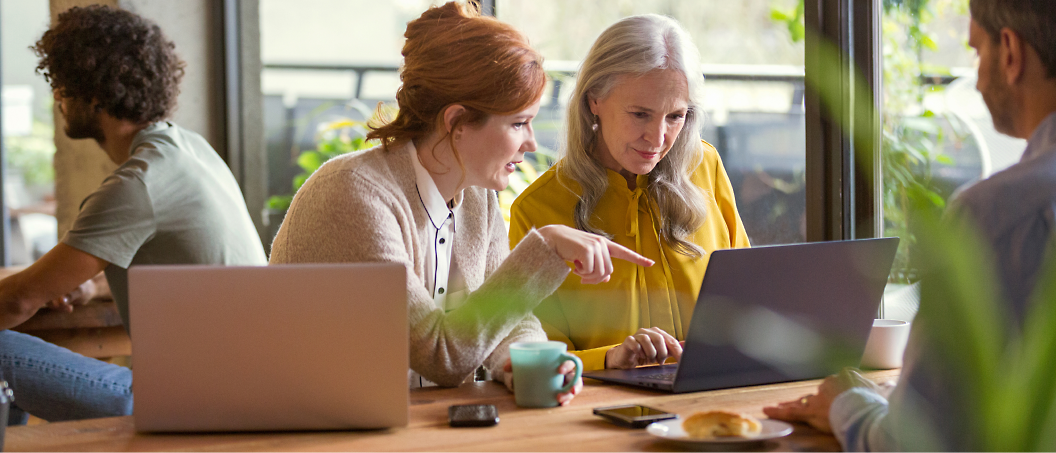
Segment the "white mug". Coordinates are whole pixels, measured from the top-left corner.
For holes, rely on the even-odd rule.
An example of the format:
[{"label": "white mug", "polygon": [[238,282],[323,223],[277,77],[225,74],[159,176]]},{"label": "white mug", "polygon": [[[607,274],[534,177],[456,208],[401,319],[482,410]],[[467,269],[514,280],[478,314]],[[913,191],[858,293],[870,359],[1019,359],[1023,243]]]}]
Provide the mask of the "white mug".
[{"label": "white mug", "polygon": [[898,320],[875,319],[861,361],[861,368],[884,369],[901,368],[903,355],[908,341],[910,330],[910,323]]}]

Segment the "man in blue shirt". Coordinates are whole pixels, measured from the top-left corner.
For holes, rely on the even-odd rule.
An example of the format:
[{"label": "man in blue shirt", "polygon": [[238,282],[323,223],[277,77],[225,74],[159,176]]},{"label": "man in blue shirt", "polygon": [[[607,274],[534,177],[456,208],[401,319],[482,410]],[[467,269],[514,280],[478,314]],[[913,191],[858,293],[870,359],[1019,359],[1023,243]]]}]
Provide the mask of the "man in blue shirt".
[{"label": "man in blue shirt", "polygon": [[[971,0],[970,44],[979,55],[978,87],[991,113],[997,131],[1028,140],[1028,146],[1019,163],[965,190],[950,205],[946,220],[973,224],[992,250],[1003,299],[1014,323],[1022,325],[1029,301],[1051,246],[1056,220],[1056,10],[1053,0]],[[949,369],[940,351],[915,329],[905,356],[905,366],[890,401],[879,394],[875,386],[852,370],[827,378],[814,395],[763,410],[771,418],[805,422],[821,430],[833,432],[847,451],[878,451],[932,449],[975,450],[983,447],[971,424],[974,414],[968,409],[961,382],[974,379]]]}]

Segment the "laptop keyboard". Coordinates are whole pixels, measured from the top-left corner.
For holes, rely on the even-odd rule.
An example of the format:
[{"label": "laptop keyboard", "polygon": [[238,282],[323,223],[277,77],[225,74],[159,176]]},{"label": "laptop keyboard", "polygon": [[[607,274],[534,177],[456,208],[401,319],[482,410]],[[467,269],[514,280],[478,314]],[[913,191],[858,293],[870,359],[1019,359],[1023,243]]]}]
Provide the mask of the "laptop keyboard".
[{"label": "laptop keyboard", "polygon": [[673,381],[676,373],[672,372],[673,373],[665,373],[646,375],[640,377],[643,379],[653,379],[658,380]]}]

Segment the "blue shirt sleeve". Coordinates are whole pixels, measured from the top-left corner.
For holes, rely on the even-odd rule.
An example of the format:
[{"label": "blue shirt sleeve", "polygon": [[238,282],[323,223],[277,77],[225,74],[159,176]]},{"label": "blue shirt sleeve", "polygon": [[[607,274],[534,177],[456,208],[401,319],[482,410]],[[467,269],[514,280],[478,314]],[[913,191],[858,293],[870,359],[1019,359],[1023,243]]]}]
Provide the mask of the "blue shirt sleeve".
[{"label": "blue shirt sleeve", "polygon": [[842,393],[834,399],[829,414],[830,424],[836,437],[845,451],[893,451],[891,445],[877,445],[883,443],[882,422],[887,416],[889,407],[887,399],[871,390],[863,387],[856,387]]}]

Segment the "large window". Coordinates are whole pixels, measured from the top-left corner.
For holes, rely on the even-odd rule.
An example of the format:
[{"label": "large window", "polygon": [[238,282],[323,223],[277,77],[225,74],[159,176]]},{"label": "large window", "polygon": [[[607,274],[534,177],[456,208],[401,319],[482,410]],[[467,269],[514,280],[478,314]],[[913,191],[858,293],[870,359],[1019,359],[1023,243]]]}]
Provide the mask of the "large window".
[{"label": "large window", "polygon": [[[707,122],[702,135],[720,151],[738,198],[738,205],[753,245],[805,241],[803,69],[803,44],[792,40],[787,24],[774,20],[775,11],[796,15],[795,0],[752,0],[740,2],[702,2],[690,0],[616,1],[589,0],[577,1],[549,0],[527,2],[499,0],[493,4],[498,17],[523,31],[546,58],[546,67],[552,79],[544,98],[543,109],[534,126],[541,149],[536,165],[542,171],[559,156],[567,104],[577,67],[600,32],[624,16],[655,12],[679,19],[700,48],[706,76]],[[379,101],[392,102],[399,83],[397,71],[406,23],[438,0],[404,0],[391,2],[315,0],[304,2],[261,0],[263,79],[268,157],[268,185],[272,228],[264,242],[270,242],[293,189],[319,162],[337,153],[358,148],[361,125]],[[511,181],[511,187],[499,196],[506,207],[535,175],[519,172]]]},{"label": "large window", "polygon": [[902,241],[892,274],[892,287],[886,300],[885,317],[911,319],[916,311],[918,297],[916,239],[912,234],[913,219],[909,207],[916,201],[942,209],[956,189],[986,177],[1017,162],[1025,149],[1025,142],[997,133],[981,96],[975,88],[976,80],[974,53],[967,45],[969,17],[967,0],[925,0],[913,2],[883,0],[882,23],[883,124],[882,151],[882,201],[884,216],[885,235],[902,237]]},{"label": "large window", "polygon": [[292,193],[316,167],[335,154],[362,148],[363,122],[369,118],[378,102],[393,102],[399,82],[398,73],[406,25],[430,6],[442,2],[434,0],[260,0],[262,75],[266,144],[268,161],[267,178],[268,203],[263,207],[268,225],[263,240],[268,248],[284,215]]},{"label": "large window", "polygon": [[44,1],[0,0],[0,67],[2,71],[2,122],[0,126],[6,170],[2,176],[5,207],[10,217],[10,240],[6,246],[11,265],[24,265],[33,262],[57,243],[57,229],[55,217],[55,183],[52,162],[55,149],[53,138],[53,100],[49,85],[35,71],[37,59],[30,48],[47,28],[50,19],[49,3]]},{"label": "large window", "polygon": [[[915,242],[908,208],[917,196],[941,208],[956,189],[1016,163],[1026,144],[996,133],[975,85],[974,53],[966,46],[968,21],[967,0],[876,0],[868,3],[849,0],[748,0],[729,2],[682,0],[494,0],[496,16],[523,31],[544,56],[551,79],[535,127],[541,148],[536,163],[540,171],[560,157],[567,104],[580,62],[599,33],[620,18],[635,14],[658,13],[677,18],[692,36],[702,55],[708,119],[701,134],[718,148],[732,182],[741,215],[753,245],[878,236],[902,237],[885,302],[885,316],[910,320],[916,312]],[[439,0],[404,0],[388,2],[313,0],[309,2],[261,0],[263,75],[273,233],[295,186],[318,164],[334,154],[358,148],[362,125],[379,101],[391,102],[399,82],[396,74],[405,23]],[[846,86],[839,99],[848,109],[875,101],[856,96],[851,71],[841,73],[843,63],[850,63],[869,83],[880,111],[875,132],[863,123],[851,128],[859,135],[875,133],[877,149],[864,150],[853,144],[837,106],[822,106],[804,81],[804,74]],[[824,67],[804,65],[811,40],[833,44],[843,54],[841,62],[823,62],[835,75],[826,79]],[[501,198],[506,205],[531,181],[532,175],[521,172]],[[862,176],[871,173],[879,179],[871,188]]]}]

